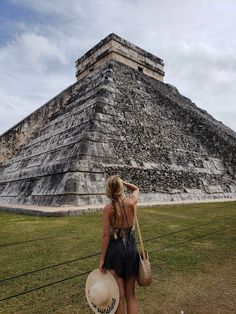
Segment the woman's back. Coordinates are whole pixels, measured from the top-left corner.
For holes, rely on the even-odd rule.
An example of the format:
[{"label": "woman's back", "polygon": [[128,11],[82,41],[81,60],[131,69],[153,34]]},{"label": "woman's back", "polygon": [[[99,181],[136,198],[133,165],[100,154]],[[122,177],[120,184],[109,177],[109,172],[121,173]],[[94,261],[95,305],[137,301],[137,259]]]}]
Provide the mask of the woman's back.
[{"label": "woman's back", "polygon": [[[135,297],[135,282],[138,270],[139,261],[139,257],[136,246],[134,224],[135,222],[134,215],[139,193],[139,188],[131,183],[121,180],[119,176],[115,175],[108,178],[106,184],[106,193],[111,202],[112,203],[106,205],[103,210],[103,227],[101,251],[99,267],[102,273],[107,269],[109,269],[117,281],[120,291],[120,298],[119,305],[117,309],[117,313],[125,313],[125,307],[124,297],[126,298],[127,312],[135,314],[137,313],[137,303]],[[125,197],[124,188],[128,189],[131,193],[131,197]]]},{"label": "woman's back", "polygon": [[[116,210],[116,220],[114,226],[116,228],[129,228],[134,226],[135,222],[134,211],[134,207],[132,199],[128,197],[126,197],[124,198],[115,204]],[[124,210],[124,214],[123,216],[123,212]]]}]

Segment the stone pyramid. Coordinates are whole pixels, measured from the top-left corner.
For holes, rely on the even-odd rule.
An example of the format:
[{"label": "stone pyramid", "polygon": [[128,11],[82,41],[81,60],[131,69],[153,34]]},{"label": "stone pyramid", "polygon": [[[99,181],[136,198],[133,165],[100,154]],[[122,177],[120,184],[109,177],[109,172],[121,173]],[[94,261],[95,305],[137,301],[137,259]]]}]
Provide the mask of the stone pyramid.
[{"label": "stone pyramid", "polygon": [[162,201],[199,199],[236,198],[236,133],[197,106],[189,99],[181,95],[176,88],[163,82],[163,60],[111,33],[76,62],[77,74],[77,82],[69,87],[9,130],[0,137],[0,203],[31,204],[56,206],[100,204],[105,202],[104,185],[106,177],[112,174],[120,174],[122,178],[137,184],[141,189],[140,203],[153,203]]}]

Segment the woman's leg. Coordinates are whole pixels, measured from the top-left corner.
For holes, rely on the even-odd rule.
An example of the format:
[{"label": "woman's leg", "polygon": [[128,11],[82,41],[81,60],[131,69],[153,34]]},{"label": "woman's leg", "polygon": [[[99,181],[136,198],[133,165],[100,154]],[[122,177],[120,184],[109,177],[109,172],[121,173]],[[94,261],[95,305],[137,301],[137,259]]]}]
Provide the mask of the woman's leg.
[{"label": "woman's leg", "polygon": [[136,314],[138,313],[138,309],[137,302],[135,294],[135,289],[136,275],[134,275],[130,277],[124,282],[124,291],[127,307],[127,314]]},{"label": "woman's leg", "polygon": [[119,287],[120,297],[119,304],[116,312],[114,313],[119,314],[125,314],[125,305],[124,288],[124,279],[119,277],[116,273],[115,270],[111,269],[110,270],[110,271],[113,275],[117,282]]}]

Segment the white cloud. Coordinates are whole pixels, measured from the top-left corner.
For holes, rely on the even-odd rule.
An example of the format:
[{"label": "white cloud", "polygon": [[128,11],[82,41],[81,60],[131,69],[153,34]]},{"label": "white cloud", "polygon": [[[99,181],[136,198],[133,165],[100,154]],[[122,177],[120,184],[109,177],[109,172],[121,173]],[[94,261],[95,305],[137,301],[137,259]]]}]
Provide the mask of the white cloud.
[{"label": "white cloud", "polygon": [[67,64],[67,61],[65,56],[61,50],[54,44],[44,37],[33,33],[26,33],[21,36],[17,40],[18,43],[20,43],[20,49],[21,49],[20,53],[24,54],[28,59],[29,63],[34,65],[37,64],[42,64],[45,60],[50,59],[57,59],[63,64]]},{"label": "white cloud", "polygon": [[[5,44],[0,50],[0,106],[1,111],[0,120],[0,132],[5,130],[75,81],[75,72],[74,61],[109,33],[114,32],[132,42],[164,59],[166,75],[166,81],[176,86],[180,92],[190,98],[199,106],[227,125],[236,130],[235,86],[236,80],[236,39],[234,33],[235,28],[236,2],[232,0],[183,0],[179,1],[173,0],[116,0],[112,1],[108,0],[69,0],[8,0],[19,6],[23,6],[38,16],[43,17],[43,21],[38,20],[30,23],[26,20],[14,25],[17,35],[13,41]],[[9,118],[9,106],[15,111]]]},{"label": "white cloud", "polygon": [[0,108],[1,112],[0,119],[0,124],[2,132],[15,124],[38,107],[51,98],[67,86],[71,84],[70,76],[66,73],[65,68],[69,63],[64,53],[52,42],[43,36],[32,33],[24,33],[16,38],[16,39],[0,49]]},{"label": "white cloud", "polygon": [[174,56],[169,56],[168,63],[168,79],[172,84],[177,86],[181,93],[190,98],[199,106],[205,109],[217,119],[221,121],[227,121],[227,125],[236,130],[235,117],[236,119],[235,96],[235,91],[233,86],[236,86],[236,57],[232,50],[226,47],[222,47],[219,51],[215,49],[208,43],[199,42],[195,43],[188,43],[184,42],[173,46],[172,48],[175,52]]}]

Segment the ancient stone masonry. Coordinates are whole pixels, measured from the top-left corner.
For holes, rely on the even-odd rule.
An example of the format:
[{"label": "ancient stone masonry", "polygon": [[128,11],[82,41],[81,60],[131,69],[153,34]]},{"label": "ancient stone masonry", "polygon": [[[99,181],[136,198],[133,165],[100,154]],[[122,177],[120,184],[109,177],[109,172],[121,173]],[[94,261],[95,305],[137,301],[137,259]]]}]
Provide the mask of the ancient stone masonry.
[{"label": "ancient stone masonry", "polygon": [[9,159],[13,157],[18,153],[22,146],[35,136],[38,130],[44,126],[53,116],[59,109],[65,106],[69,103],[73,101],[73,97],[76,97],[77,91],[79,83],[72,85],[63,91],[58,95],[52,99],[43,106],[38,109],[5,133],[1,135],[0,140],[0,162]]},{"label": "ancient stone masonry", "polygon": [[116,88],[116,92],[113,96],[113,103],[120,118],[113,118],[113,124],[116,128],[119,136],[111,143],[114,154],[124,161],[124,165],[105,165],[107,175],[118,173],[123,177],[139,184],[143,193],[141,198],[144,202],[160,200],[176,200],[196,198],[207,198],[230,197],[236,193],[235,179],[236,165],[236,134],[228,128],[191,102],[192,101],[179,94],[176,88],[143,75],[136,71],[128,69],[123,64],[113,63],[113,83]]},{"label": "ancient stone masonry", "polygon": [[[84,204],[101,201],[99,197],[103,190],[103,172],[100,165],[97,161],[101,158],[111,160],[113,158],[110,153],[106,141],[102,139],[98,133],[93,131],[98,123],[96,120],[96,103],[99,99],[99,91],[106,75],[106,68],[99,75],[95,75],[92,79],[76,84],[80,85],[76,95],[66,107],[62,107],[57,110],[41,128],[37,130],[35,136],[31,139],[22,147],[18,155],[9,160],[2,162],[1,169],[1,181],[0,185],[1,201],[6,202],[34,204],[48,204],[52,205],[73,204]],[[105,129],[102,124],[100,130]],[[77,90],[75,84],[73,90]]]},{"label": "ancient stone masonry", "polygon": [[[236,197],[236,133],[180,94],[176,88],[148,74],[115,59],[105,60],[101,62],[76,83],[68,88],[0,138],[1,142],[2,161],[0,171],[0,202],[5,203],[60,205],[73,205],[100,204],[105,202],[104,185],[106,177],[112,174],[117,174],[141,187],[140,202],[150,202],[192,199],[225,198]],[[107,44],[110,40],[102,40]],[[94,47],[92,55],[97,51]],[[91,58],[91,50],[87,57]],[[98,44],[100,50],[103,45]],[[127,42],[121,39],[122,44]],[[22,142],[16,139],[22,138]]]},{"label": "ancient stone masonry", "polygon": [[102,64],[111,60],[115,60],[122,63],[127,65],[158,80],[163,81],[164,73],[163,69],[164,65],[163,60],[127,41],[113,33],[105,38],[92,48],[84,55],[76,61],[76,70],[77,68],[76,76],[78,81],[85,77],[91,76],[98,67]]}]

